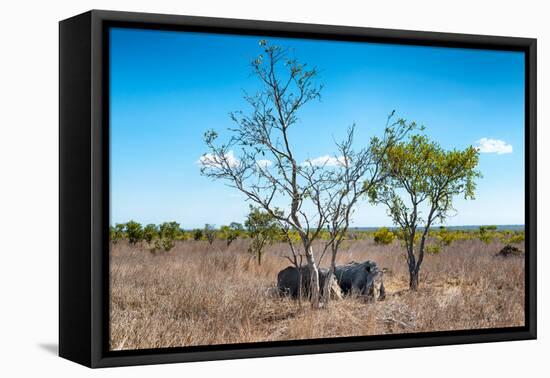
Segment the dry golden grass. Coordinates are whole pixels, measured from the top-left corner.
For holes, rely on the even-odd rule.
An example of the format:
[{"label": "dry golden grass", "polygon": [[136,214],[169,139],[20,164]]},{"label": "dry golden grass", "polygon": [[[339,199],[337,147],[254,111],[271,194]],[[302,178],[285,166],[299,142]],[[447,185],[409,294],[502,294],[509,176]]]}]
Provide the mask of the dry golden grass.
[{"label": "dry golden grass", "polygon": [[[477,240],[460,241],[445,249],[438,255],[426,255],[421,271],[419,292],[408,292],[408,275],[402,249],[397,242],[389,246],[378,246],[369,240],[348,242],[339,255],[338,263],[371,259],[389,270],[385,277],[387,300],[368,304],[355,297],[331,302],[327,308],[313,310],[306,304],[273,295],[277,273],[290,264],[283,257],[286,249],[284,244],[270,246],[260,267],[253,257],[246,253],[247,240],[237,240],[228,249],[223,241],[213,243],[190,241],[178,242],[172,251],[153,255],[145,250],[122,242],[111,248],[111,298],[111,348],[115,350],[203,345],[398,333],[472,329],[520,326],[524,325],[524,259],[515,257],[505,258],[494,256],[502,246],[499,242],[486,245]],[[329,262],[326,257],[323,266]]]}]

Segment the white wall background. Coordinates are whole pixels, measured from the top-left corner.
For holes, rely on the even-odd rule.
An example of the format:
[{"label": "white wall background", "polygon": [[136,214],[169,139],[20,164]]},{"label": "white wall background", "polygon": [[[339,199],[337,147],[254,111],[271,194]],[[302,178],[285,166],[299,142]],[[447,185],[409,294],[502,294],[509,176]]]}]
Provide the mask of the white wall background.
[{"label": "white wall background", "polygon": [[[550,373],[548,312],[549,260],[546,255],[549,244],[546,231],[550,225],[545,215],[550,210],[548,201],[542,194],[550,190],[547,173],[550,151],[544,145],[550,141],[547,128],[548,110],[550,31],[545,1],[493,1],[465,0],[449,2],[416,0],[388,1],[319,1],[291,0],[265,1],[166,0],[24,1],[5,1],[1,6],[0,39],[0,234],[0,375],[7,377],[46,375],[71,377],[88,376],[146,377],[153,376],[247,376],[286,377],[309,374],[306,366],[313,366],[312,376],[337,376],[353,374],[360,376],[385,376],[462,377],[466,376],[529,377]],[[55,356],[57,340],[58,148],[58,21],[93,8],[195,15],[436,31],[533,37],[538,38],[539,225],[539,341],[534,341],[349,353],[110,369],[91,371]]]}]

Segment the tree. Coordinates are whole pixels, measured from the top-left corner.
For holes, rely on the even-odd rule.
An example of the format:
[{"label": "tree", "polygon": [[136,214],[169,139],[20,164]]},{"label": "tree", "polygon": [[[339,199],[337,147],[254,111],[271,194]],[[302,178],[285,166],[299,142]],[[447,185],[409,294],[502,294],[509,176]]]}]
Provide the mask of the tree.
[{"label": "tree", "polygon": [[128,221],[125,226],[125,230],[128,240],[128,241],[131,245],[135,245],[136,244],[143,239],[143,229],[141,224],[136,222],[132,220]]},{"label": "tree", "polygon": [[245,225],[251,239],[251,243],[249,247],[249,252],[257,256],[258,265],[261,265],[262,257],[266,246],[272,243],[275,239],[280,231],[278,225],[277,220],[269,213],[251,205],[250,208],[250,212],[246,218]]},{"label": "tree", "polygon": [[227,246],[230,246],[231,243],[243,235],[244,231],[242,224],[236,222],[232,222],[229,226],[225,225],[221,227],[220,228],[220,236],[221,238],[226,240]]},{"label": "tree", "polygon": [[417,127],[415,122],[408,123],[403,119],[394,119],[395,110],[388,117],[382,138],[372,137],[368,146],[356,151],[353,148],[355,125],[348,129],[347,138],[337,145],[340,163],[332,175],[333,186],[328,188],[328,198],[325,202],[327,217],[328,241],[322,254],[321,260],[329,246],[331,251],[331,261],[327,279],[325,281],[326,286],[324,292],[328,294],[324,299],[327,304],[330,299],[330,294],[329,286],[335,270],[337,254],[342,243],[348,234],[349,225],[357,203],[364,195],[376,189],[385,178],[388,173],[382,172],[382,167],[387,151],[404,138],[409,132]]},{"label": "tree", "polygon": [[[202,164],[201,172],[208,177],[223,180],[230,186],[240,190],[247,198],[279,221],[288,225],[299,233],[311,274],[312,306],[318,308],[319,298],[319,275],[312,244],[323,228],[326,221],[321,197],[329,183],[326,179],[323,167],[312,164],[303,165],[297,159],[291,141],[290,130],[298,124],[298,111],[308,103],[319,98],[321,87],[315,84],[313,79],[317,76],[317,70],[290,58],[287,50],[277,46],[271,46],[263,39],[259,44],[263,52],[252,63],[252,71],[262,85],[256,95],[245,95],[245,99],[251,107],[250,113],[236,112],[230,114],[237,127],[231,130],[234,136],[226,143],[218,144],[216,140],[218,135],[215,131],[210,130],[205,133],[205,142],[210,152],[201,157]],[[276,196],[288,205],[286,212],[276,212],[274,201]],[[307,202],[320,211],[317,215],[305,212]],[[232,149],[240,149],[240,155],[237,160]]]},{"label": "tree", "polygon": [[497,230],[497,226],[493,225],[490,225],[486,226],[480,226],[479,229],[479,239],[486,244],[489,244],[493,239],[495,235],[495,231]]},{"label": "tree", "polygon": [[[384,204],[388,210],[388,214],[396,225],[400,227],[406,249],[406,257],[409,273],[409,288],[416,291],[419,283],[419,272],[424,256],[426,241],[430,228],[434,222],[443,223],[453,210],[452,204],[453,197],[463,195],[465,199],[474,199],[475,179],[482,176],[476,169],[479,158],[479,152],[471,146],[463,150],[445,150],[438,144],[428,139],[425,135],[415,134],[387,150],[382,169],[386,172],[384,183],[369,191],[370,200],[376,204]],[[420,233],[419,241],[415,242]]]},{"label": "tree", "polygon": [[110,225],[110,239],[113,244],[117,244],[120,240],[124,239],[125,234],[124,233],[125,226],[124,224],[116,223],[114,227]]},{"label": "tree", "polygon": [[[231,113],[231,117],[236,127],[230,130],[233,136],[225,143],[219,143],[217,132],[210,130],[205,133],[205,143],[210,151],[201,157],[201,173],[208,177],[224,181],[230,186],[244,193],[248,200],[268,213],[284,228],[298,233],[311,277],[311,299],[313,308],[319,305],[319,286],[318,263],[313,248],[314,243],[323,233],[328,223],[337,224],[333,234],[340,238],[342,225],[349,223],[351,210],[364,190],[352,182],[360,179],[375,167],[371,163],[372,151],[355,154],[351,148],[354,127],[350,128],[344,142],[338,146],[337,156],[325,156],[319,159],[298,161],[292,132],[299,124],[299,111],[309,103],[320,98],[321,86],[314,83],[319,71],[289,57],[289,51],[278,46],[271,46],[263,39],[259,44],[263,52],[252,63],[253,74],[259,79],[261,89],[254,95],[244,95],[250,107],[250,112],[246,114],[242,111]],[[329,243],[332,249],[338,251],[339,242]],[[376,139],[372,147],[382,148]],[[347,149],[349,155],[342,154],[342,149]],[[361,162],[369,162],[363,169]],[[359,188],[352,196],[353,187]],[[286,204],[282,208],[274,204]],[[365,181],[373,177],[366,175]],[[235,156],[235,149],[240,155]]]},{"label": "tree", "polygon": [[203,231],[203,235],[206,239],[210,245],[212,245],[214,240],[215,240],[216,235],[216,231],[213,225],[207,224],[205,224]]},{"label": "tree", "polygon": [[158,236],[158,227],[154,224],[148,224],[144,227],[143,232],[143,239],[149,244],[151,244],[155,238],[156,239]]},{"label": "tree", "polygon": [[160,246],[165,250],[163,251],[169,252],[175,245],[175,241],[181,231],[179,223],[173,221],[171,222],[166,222],[162,223],[159,227],[159,231],[158,236],[159,234]]}]

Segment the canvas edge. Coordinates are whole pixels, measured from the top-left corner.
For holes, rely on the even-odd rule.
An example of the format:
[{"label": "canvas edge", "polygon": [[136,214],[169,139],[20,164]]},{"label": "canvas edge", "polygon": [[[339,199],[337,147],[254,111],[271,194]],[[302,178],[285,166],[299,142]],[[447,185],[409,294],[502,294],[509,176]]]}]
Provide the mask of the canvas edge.
[{"label": "canvas edge", "polygon": [[[140,13],[93,10],[82,15],[90,15],[91,21],[90,29],[91,51],[90,70],[91,74],[90,95],[90,123],[91,164],[89,172],[92,179],[90,184],[91,194],[89,201],[91,208],[89,216],[91,235],[89,267],[91,274],[88,286],[91,292],[89,324],[82,320],[79,331],[88,330],[91,336],[88,358],[73,358],[63,349],[60,335],[60,355],[90,367],[102,367],[260,357],[382,349],[535,339],[536,335],[536,39],[526,38],[487,36],[447,33],[440,33],[338,26],[211,18]],[[526,143],[527,171],[529,175],[527,190],[530,228],[528,234],[529,250],[532,256],[527,265],[531,284],[526,295],[528,299],[529,326],[527,330],[477,335],[474,329],[471,334],[427,337],[420,334],[416,337],[403,339],[354,341],[338,343],[328,343],[321,339],[318,344],[282,346],[260,346],[253,348],[184,352],[164,352],[136,355],[112,355],[105,353],[108,342],[103,331],[108,318],[104,305],[106,287],[109,281],[104,273],[108,271],[108,261],[105,257],[104,243],[108,237],[103,229],[105,219],[108,215],[108,188],[107,184],[108,164],[105,153],[109,149],[105,144],[108,139],[105,123],[108,119],[103,108],[102,94],[105,89],[102,69],[105,63],[103,25],[108,22],[127,22],[166,25],[192,25],[207,28],[220,27],[234,29],[246,29],[261,32],[276,29],[286,33],[323,36],[332,35],[344,37],[352,35],[378,38],[393,42],[401,40],[411,43],[454,46],[467,45],[475,49],[490,46],[496,49],[511,47],[525,52],[528,57],[529,88],[526,100],[529,134]],[[61,252],[61,229],[60,225],[60,327],[67,331],[68,327],[61,324],[61,271],[62,259],[66,270],[67,262]],[[62,135],[61,120],[62,104],[60,99],[60,152]],[[66,178],[62,180],[60,167],[60,198],[62,185],[68,185]],[[75,103],[82,102],[83,98],[74,98]],[[60,93],[62,71],[60,66]],[[62,55],[60,41],[60,64]]]}]

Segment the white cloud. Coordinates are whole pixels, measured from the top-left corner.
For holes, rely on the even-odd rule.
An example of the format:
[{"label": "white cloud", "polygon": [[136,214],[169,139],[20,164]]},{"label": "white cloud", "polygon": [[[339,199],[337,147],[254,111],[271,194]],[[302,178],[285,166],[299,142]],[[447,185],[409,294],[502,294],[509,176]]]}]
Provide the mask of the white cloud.
[{"label": "white cloud", "polygon": [[[210,153],[205,153],[207,154],[202,155],[196,163],[201,166],[214,168],[216,167],[220,167],[222,161],[217,157]],[[229,151],[225,156],[225,158],[231,167],[235,167],[240,164],[239,160],[235,157],[233,151]]]},{"label": "white cloud", "polygon": [[477,149],[482,153],[488,153],[505,154],[512,153],[513,150],[512,145],[501,140],[488,138],[482,138],[477,141]]},{"label": "white cloud", "polygon": [[259,167],[263,168],[267,168],[271,166],[272,166],[273,163],[269,160],[265,159],[261,160],[258,160],[257,163]]},{"label": "white cloud", "polygon": [[314,166],[345,166],[344,160],[344,156],[335,157],[327,155],[325,155],[313,159],[309,159],[305,161],[302,165],[310,165],[310,164]]}]

